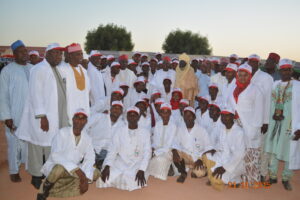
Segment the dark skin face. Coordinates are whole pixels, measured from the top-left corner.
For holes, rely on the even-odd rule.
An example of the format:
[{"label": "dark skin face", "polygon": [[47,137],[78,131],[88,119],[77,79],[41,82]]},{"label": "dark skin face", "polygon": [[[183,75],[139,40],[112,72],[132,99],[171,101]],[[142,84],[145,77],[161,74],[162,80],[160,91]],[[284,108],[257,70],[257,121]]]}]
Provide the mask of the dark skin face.
[{"label": "dark skin face", "polygon": [[141,60],[141,55],[140,54],[137,54],[133,55],[132,59],[137,63],[139,63]]},{"label": "dark skin face", "polygon": [[74,67],[76,67],[82,62],[83,58],[83,52],[81,51],[77,51],[75,52],[69,53],[69,63]]},{"label": "dark skin face", "polygon": [[213,118],[213,120],[215,123],[218,119],[220,115],[220,109],[218,107],[214,106],[210,106],[209,109],[209,115],[212,120]]},{"label": "dark skin face", "polygon": [[172,94],[172,98],[176,101],[180,101],[180,96],[179,92],[173,92]]},{"label": "dark skin face", "polygon": [[143,56],[142,58],[141,56],[141,63],[145,62],[149,61],[148,60],[147,56]]},{"label": "dark skin face", "polygon": [[96,68],[100,67],[101,63],[101,56],[100,55],[98,56],[93,56],[89,58],[90,62],[96,67],[98,67]]},{"label": "dark skin face", "polygon": [[267,73],[272,74],[275,72],[276,67],[277,63],[274,59],[268,58],[266,61],[265,65],[264,66],[267,72]]},{"label": "dark skin face", "polygon": [[208,101],[207,101],[203,99],[198,99],[199,106],[202,113],[204,113],[208,108]]},{"label": "dark skin face", "polygon": [[127,112],[127,118],[129,129],[136,129],[138,126],[138,122],[140,117],[138,113],[134,112]]},{"label": "dark skin face", "polygon": [[169,62],[165,60],[164,59],[162,66],[163,71],[168,71],[169,67]]},{"label": "dark skin face", "polygon": [[180,60],[179,63],[179,67],[182,71],[184,68],[187,64],[184,60]]},{"label": "dark skin face", "polygon": [[162,117],[163,125],[167,125],[170,119],[171,114],[171,110],[166,109],[162,109],[160,113],[160,114],[161,119]]},{"label": "dark skin face", "polygon": [[151,96],[151,102],[155,102],[156,99],[161,98],[161,94],[155,94]]},{"label": "dark skin face", "polygon": [[171,80],[167,79],[166,78],[163,82],[164,88],[165,88],[165,92],[168,93],[171,91],[171,84],[172,84]]},{"label": "dark skin face", "polygon": [[159,54],[155,56],[158,61],[162,60],[162,56],[163,55]]},{"label": "dark skin face", "polygon": [[236,72],[234,71],[230,71],[226,70],[225,75],[225,76],[228,81],[228,83],[232,83],[231,82],[236,76]]},{"label": "dark skin face", "polygon": [[212,100],[215,100],[217,96],[218,92],[218,88],[214,87],[209,87],[209,94]]},{"label": "dark skin face", "polygon": [[[157,70],[163,69],[163,64],[158,64],[157,66]],[[169,69],[167,67],[166,67],[166,69]],[[165,72],[166,71],[168,70],[165,70]]]},{"label": "dark skin face", "polygon": [[111,106],[110,113],[110,117],[113,122],[116,122],[121,115],[122,115],[123,111],[123,107],[118,105],[113,105],[115,106]]},{"label": "dark skin face", "polygon": [[199,65],[198,60],[192,60],[191,65],[193,68],[195,72],[196,72],[198,68],[198,63]]},{"label": "dark skin face", "polygon": [[154,105],[155,109],[158,114],[160,113],[160,110],[161,104],[157,104],[159,103],[155,104]]},{"label": "dark skin face", "polygon": [[230,63],[235,63],[237,59],[233,57],[230,57],[229,60]]},{"label": "dark skin face", "polygon": [[188,129],[189,128],[193,128],[194,126],[195,121],[196,117],[194,113],[190,111],[184,111],[184,113],[183,118],[185,123]]},{"label": "dark skin face", "polygon": [[89,60],[87,59],[83,59],[81,63],[80,63],[87,71],[88,65]]},{"label": "dark skin face", "polygon": [[172,65],[172,69],[175,70],[176,70],[176,69],[178,65],[179,64],[174,62],[170,65]]},{"label": "dark skin face", "polygon": [[121,70],[125,70],[128,66],[128,60],[126,59],[121,59],[123,60],[119,60],[119,62],[121,66],[120,65]]},{"label": "dark skin face", "polygon": [[157,62],[153,60],[151,60],[150,63],[150,69],[152,73],[155,73],[157,68]]},{"label": "dark skin face", "polygon": [[114,78],[118,73],[119,75],[120,70],[120,67],[118,66],[112,66],[111,69],[111,74]]},{"label": "dark skin face", "polygon": [[234,121],[234,115],[230,113],[231,114],[221,114],[221,120],[223,124],[224,124],[227,129],[231,129],[232,125],[233,127]]},{"label": "dark skin face", "polygon": [[52,67],[56,67],[62,60],[62,51],[55,49],[51,49],[53,50],[50,50],[46,52],[46,56],[45,57],[47,61],[51,66]]},{"label": "dark skin face", "polygon": [[30,55],[29,60],[30,58],[30,63],[34,65],[38,63],[39,63],[40,59],[39,56],[35,55]]},{"label": "dark skin face", "polygon": [[113,92],[111,95],[111,102],[116,101],[122,101],[123,98],[121,94],[119,93]]},{"label": "dark skin face", "polygon": [[279,71],[281,79],[283,82],[290,81],[292,77],[293,73],[293,70],[290,68],[283,68],[285,69],[280,69]]},{"label": "dark skin face", "polygon": [[134,86],[137,92],[139,93],[145,90],[146,88],[146,87],[145,83],[141,82],[138,82],[134,84]]},{"label": "dark skin face", "polygon": [[124,92],[124,96],[123,94],[124,97],[127,96],[129,88],[128,86],[120,86],[121,90],[122,88]]},{"label": "dark skin face", "polygon": [[223,70],[220,64],[215,63],[214,65],[214,69],[216,73],[222,72]]},{"label": "dark skin face", "polygon": [[142,69],[143,72],[148,74],[150,69],[149,65],[144,65],[143,64]]},{"label": "dark skin face", "polygon": [[250,74],[244,71],[238,71],[238,76],[237,77],[239,82],[243,84],[247,83],[250,79]]},{"label": "dark skin face", "polygon": [[26,48],[27,47],[21,46],[17,48],[13,51],[13,54],[15,58],[15,62],[21,65],[26,65],[29,58],[28,52]]},{"label": "dark skin face", "polygon": [[137,102],[135,106],[139,108],[142,115],[145,115],[147,110],[147,106],[146,102],[138,102],[138,104]]},{"label": "dark skin face", "polygon": [[135,64],[130,64],[129,66],[128,64],[128,69],[132,71],[136,74],[137,74],[137,70],[136,69],[137,65]]},{"label": "dark skin face", "polygon": [[80,135],[82,130],[86,124],[87,122],[87,117],[83,114],[78,114],[74,115],[74,116],[72,120],[73,120],[73,132],[75,136],[79,136]]},{"label": "dark skin face", "polygon": [[252,74],[254,75],[257,70],[258,70],[259,66],[259,61],[253,59],[249,59],[251,60],[248,60],[248,64],[252,67]]},{"label": "dark skin face", "polygon": [[100,69],[105,69],[107,66],[107,59],[106,58],[102,58],[100,64]]}]

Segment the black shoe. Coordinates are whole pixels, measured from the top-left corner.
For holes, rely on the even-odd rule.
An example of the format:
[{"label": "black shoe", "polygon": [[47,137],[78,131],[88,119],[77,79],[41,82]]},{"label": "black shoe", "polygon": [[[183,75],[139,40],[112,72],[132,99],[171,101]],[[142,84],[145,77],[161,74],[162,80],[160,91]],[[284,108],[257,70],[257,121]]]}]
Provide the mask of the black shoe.
[{"label": "black shoe", "polygon": [[186,173],[182,173],[177,179],[177,182],[180,183],[184,183],[185,179],[186,179],[187,175]]},{"label": "black shoe", "polygon": [[260,179],[261,183],[267,182],[266,181],[266,177],[264,176],[260,176]]},{"label": "black shoe", "polygon": [[282,181],[282,183],[285,189],[289,191],[293,190],[292,189],[292,187],[289,181]]},{"label": "black shoe", "polygon": [[39,189],[42,183],[43,177],[32,176],[31,184],[37,189]]},{"label": "black shoe", "polygon": [[271,184],[276,184],[277,183],[277,179],[274,179],[270,178],[269,181],[270,184],[273,185]]},{"label": "black shoe", "polygon": [[21,176],[20,178],[19,174],[10,174],[10,179],[11,181],[16,183],[17,182],[21,182]]},{"label": "black shoe", "polygon": [[43,195],[45,194],[39,194],[41,193],[37,194],[37,200],[46,200],[47,198],[47,197]]}]

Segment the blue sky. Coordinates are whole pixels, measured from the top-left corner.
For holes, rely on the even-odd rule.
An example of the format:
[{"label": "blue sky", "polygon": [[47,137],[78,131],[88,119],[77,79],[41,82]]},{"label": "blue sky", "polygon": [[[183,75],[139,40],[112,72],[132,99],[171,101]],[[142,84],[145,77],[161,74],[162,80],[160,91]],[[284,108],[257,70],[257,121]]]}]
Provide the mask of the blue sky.
[{"label": "blue sky", "polygon": [[0,0],[0,45],[8,45],[17,39],[21,39],[29,46],[45,46],[49,43],[56,42],[65,45],[74,42],[84,44],[86,33],[100,24],[114,23],[123,26],[132,33],[132,39],[135,45],[134,50],[143,51],[161,51],[162,43],[169,32],[178,28],[199,33],[208,37],[210,43],[213,48],[213,54],[224,56],[235,53],[241,56],[247,56],[255,52],[265,59],[269,52],[277,52],[283,57],[300,61],[300,0],[294,0],[205,0],[126,0],[20,0]]}]

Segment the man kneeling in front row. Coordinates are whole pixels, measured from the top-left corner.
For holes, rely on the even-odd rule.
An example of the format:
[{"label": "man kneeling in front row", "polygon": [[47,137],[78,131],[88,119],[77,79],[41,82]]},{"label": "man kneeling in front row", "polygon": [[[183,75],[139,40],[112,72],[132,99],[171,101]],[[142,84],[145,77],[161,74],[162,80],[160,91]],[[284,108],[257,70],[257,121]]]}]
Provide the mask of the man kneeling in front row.
[{"label": "man kneeling in front row", "polygon": [[186,107],[183,114],[184,122],[178,126],[175,138],[172,152],[173,154],[173,161],[178,170],[181,174],[177,180],[177,182],[183,183],[187,176],[186,166],[187,167],[192,170],[191,174],[192,178],[198,178],[202,177],[206,175],[206,169],[202,159],[203,154],[207,151],[212,149],[212,148],[208,134],[205,129],[198,125],[195,121],[196,117],[194,108],[190,107]]},{"label": "man kneeling in front row", "polygon": [[95,160],[95,156],[91,139],[83,129],[87,122],[87,114],[83,109],[79,109],[73,116],[73,126],[60,129],[60,130],[53,139],[49,158],[40,171],[47,177],[42,185],[41,184],[40,190],[37,196],[37,200],[45,200],[48,196],[53,197],[71,197],[80,195],[84,193],[88,190],[88,183],[99,178],[100,172],[93,167]]}]

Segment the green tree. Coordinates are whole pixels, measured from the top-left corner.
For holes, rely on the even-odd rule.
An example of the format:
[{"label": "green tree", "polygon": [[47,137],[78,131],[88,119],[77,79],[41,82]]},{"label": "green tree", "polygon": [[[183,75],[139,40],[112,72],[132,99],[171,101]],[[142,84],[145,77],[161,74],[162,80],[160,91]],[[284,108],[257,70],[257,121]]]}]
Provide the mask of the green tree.
[{"label": "green tree", "polygon": [[209,55],[212,53],[212,49],[209,44],[207,37],[201,35],[197,33],[193,33],[190,31],[182,31],[178,29],[177,30],[170,32],[166,38],[163,44],[162,49],[167,53],[182,53],[184,52],[188,54],[192,54]]},{"label": "green tree", "polygon": [[109,24],[105,25],[105,26],[101,24],[95,29],[88,31],[87,36],[86,34],[85,50],[88,54],[91,50],[104,50],[125,51],[130,51],[133,49],[134,45],[131,40],[131,33],[127,31],[125,27],[118,26],[114,24]]}]

